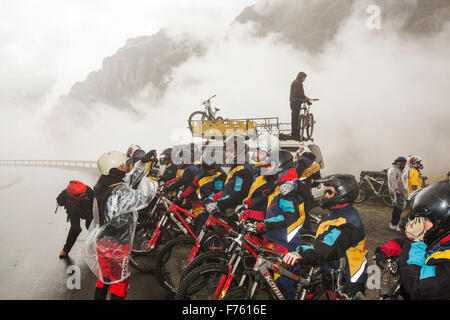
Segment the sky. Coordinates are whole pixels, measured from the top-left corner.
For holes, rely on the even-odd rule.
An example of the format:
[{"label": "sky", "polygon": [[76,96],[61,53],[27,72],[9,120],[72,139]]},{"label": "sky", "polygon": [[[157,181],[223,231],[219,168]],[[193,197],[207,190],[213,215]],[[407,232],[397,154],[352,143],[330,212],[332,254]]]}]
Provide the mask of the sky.
[{"label": "sky", "polygon": [[[174,136],[185,130],[187,117],[191,112],[200,108],[200,102],[216,93],[213,104],[219,107],[222,116],[231,118],[277,116],[283,122],[290,122],[288,95],[290,84],[300,70],[309,74],[304,86],[308,96],[321,99],[312,107],[316,119],[315,142],[321,146],[327,173],[342,171],[358,174],[360,170],[380,170],[389,167],[393,159],[400,155],[418,154],[424,159],[425,175],[441,178],[448,172],[449,110],[448,71],[450,67],[448,42],[449,28],[431,38],[421,39],[400,37],[389,22],[381,21],[381,30],[371,30],[365,25],[369,16],[365,10],[370,2],[365,1],[341,27],[337,36],[319,56],[297,50],[281,41],[275,33],[263,38],[254,38],[252,24],[229,26],[243,8],[256,2],[243,0],[147,1],[63,1],[3,0],[0,15],[0,81],[0,129],[2,144],[0,159],[69,159],[94,160],[106,150],[126,150],[129,144],[136,143],[144,148],[161,150],[171,144]],[[59,96],[67,94],[73,84],[86,78],[87,74],[100,68],[103,58],[113,55],[129,38],[155,34],[162,27],[169,27],[173,33],[189,32],[209,44],[205,56],[191,59],[173,70],[173,79],[165,95],[155,107],[137,102],[138,116],[100,104],[87,116],[79,110],[73,110],[57,123],[49,121]]]}]

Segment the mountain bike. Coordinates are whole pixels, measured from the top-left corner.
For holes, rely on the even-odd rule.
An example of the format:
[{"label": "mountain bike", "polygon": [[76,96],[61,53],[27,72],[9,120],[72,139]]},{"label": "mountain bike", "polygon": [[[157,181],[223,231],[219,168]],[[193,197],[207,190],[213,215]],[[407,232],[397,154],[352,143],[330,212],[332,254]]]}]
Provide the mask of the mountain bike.
[{"label": "mountain bike", "polygon": [[[273,254],[277,252],[265,248],[265,246],[260,238],[250,234],[255,232],[256,223],[249,223],[241,222],[242,228],[240,232],[230,229],[231,243],[227,251],[230,256],[228,263],[211,263],[202,265],[194,269],[181,280],[175,299],[188,299],[192,300],[201,299],[221,300],[229,290],[242,286],[246,279],[241,277],[245,274],[245,270],[253,267],[258,257],[258,252],[269,252]],[[314,238],[312,235],[303,235],[302,240],[305,245],[311,244]],[[241,279],[238,284],[236,279]]]},{"label": "mountain bike", "polygon": [[359,189],[359,193],[357,197],[354,202],[359,203],[363,202],[369,198],[370,196],[374,195],[378,198],[380,198],[385,205],[391,207],[393,206],[391,197],[389,191],[387,177],[387,170],[383,170],[382,172],[370,171],[362,171],[360,175]]},{"label": "mountain bike", "polygon": [[199,253],[209,252],[214,253],[208,257],[210,262],[213,257],[222,256],[221,254],[214,254],[218,251],[224,251],[228,245],[226,237],[229,231],[233,227],[223,219],[215,217],[210,214],[205,224],[202,228],[198,236],[190,236],[173,239],[162,246],[155,260],[155,273],[160,284],[169,294],[176,294],[178,285],[186,269]]},{"label": "mountain bike", "polygon": [[[319,99],[310,99],[309,102],[303,102],[300,108],[299,120],[300,140],[301,141],[311,139],[313,134],[314,126],[315,123],[313,114],[310,112],[310,108],[312,104],[311,102],[314,101],[319,101]],[[306,134],[307,139],[303,139],[305,138],[305,132]]]},{"label": "mountain bike", "polygon": [[[179,235],[189,235],[194,238],[195,236],[192,224],[197,217],[192,211],[184,209],[178,206],[163,194],[161,194],[158,200],[166,208],[162,212],[155,228],[148,229],[147,233],[141,238],[143,239],[140,246],[143,250],[136,253],[136,249],[132,251],[130,257],[130,263],[132,267],[139,271],[146,273],[152,272],[154,269],[154,263],[156,248],[160,245]],[[132,247],[140,247],[134,245]]]},{"label": "mountain bike", "polygon": [[215,107],[213,111],[213,108],[211,105],[211,99],[215,97],[217,95],[213,95],[205,101],[201,102],[204,109],[203,111],[196,111],[191,114],[188,119],[188,122],[189,128],[192,132],[194,121],[205,120],[222,120],[224,119],[220,116],[216,117],[217,112],[221,110],[220,109]]}]

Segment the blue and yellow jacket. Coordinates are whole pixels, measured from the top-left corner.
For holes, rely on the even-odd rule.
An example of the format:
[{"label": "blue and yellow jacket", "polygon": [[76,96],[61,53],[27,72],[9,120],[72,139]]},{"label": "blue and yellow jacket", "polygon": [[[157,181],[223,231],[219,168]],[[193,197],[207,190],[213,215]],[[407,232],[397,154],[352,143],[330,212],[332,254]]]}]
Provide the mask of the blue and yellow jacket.
[{"label": "blue and yellow jacket", "polygon": [[350,283],[357,283],[364,284],[367,279],[367,269],[368,265],[366,257],[368,252],[365,248],[366,236],[365,230],[359,215],[355,208],[350,204],[346,204],[335,207],[332,207],[329,214],[320,224],[317,230],[314,242],[312,246],[301,246],[297,248],[302,258],[300,263],[305,264],[321,265],[322,270],[328,274],[330,269],[337,269],[339,266],[339,259],[345,256],[346,260],[345,282]]},{"label": "blue and yellow jacket", "polygon": [[183,191],[182,197],[186,199],[193,200],[198,200],[198,196],[194,189],[191,193],[188,189],[193,185],[194,180],[199,173],[198,167],[194,164],[187,164],[181,176],[177,180],[172,183],[168,185],[166,189],[168,192],[176,190],[181,187]]},{"label": "blue and yellow jacket", "polygon": [[212,195],[209,199],[216,201],[219,208],[223,213],[225,209],[231,208],[233,209],[240,205],[248,194],[253,181],[253,169],[247,164],[239,165],[235,165],[231,166],[230,170],[227,175],[222,192]]},{"label": "blue and yellow jacket", "polygon": [[181,170],[179,170],[177,166],[171,161],[169,161],[164,170],[164,171],[158,180],[164,182],[169,181],[180,176],[181,174]]},{"label": "blue and yellow jacket", "polygon": [[407,240],[403,241],[401,251],[399,258],[399,268],[400,280],[406,294],[412,299],[421,299],[446,300],[450,299],[450,235],[447,235],[431,248],[427,248],[426,244],[422,241],[412,242]]},{"label": "blue and yellow jacket", "polygon": [[311,181],[312,179],[316,180],[320,178],[320,166],[316,161],[305,156],[296,163],[296,168],[299,179],[301,182],[306,184],[311,187]]},{"label": "blue and yellow jacket", "polygon": [[303,199],[295,190],[286,195],[281,194],[279,189],[282,184],[287,181],[296,181],[298,178],[295,168],[291,168],[278,175],[273,191],[268,198],[264,222],[267,229],[265,236],[269,242],[275,242],[284,246],[290,251],[292,251],[301,244],[300,230],[303,224],[305,218],[304,205]]},{"label": "blue and yellow jacket", "polygon": [[212,195],[221,192],[224,186],[225,180],[226,182],[227,175],[223,169],[219,167],[219,169],[216,173],[212,175],[208,175],[201,169],[196,182],[198,189],[198,193],[200,197],[201,201],[203,201]]}]

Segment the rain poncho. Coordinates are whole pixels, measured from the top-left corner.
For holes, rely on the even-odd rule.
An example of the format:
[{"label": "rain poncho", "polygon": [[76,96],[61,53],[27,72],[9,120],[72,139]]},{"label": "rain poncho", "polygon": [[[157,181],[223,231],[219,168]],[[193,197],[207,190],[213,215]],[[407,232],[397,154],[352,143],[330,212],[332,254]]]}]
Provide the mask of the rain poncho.
[{"label": "rain poncho", "polygon": [[[104,190],[100,197],[97,193],[93,208],[94,219],[90,226],[85,249],[85,259],[92,272],[105,284],[111,284],[123,281],[130,276],[129,257],[132,246],[138,213],[137,211],[146,207],[156,194],[157,190],[157,182],[152,179],[145,177],[147,166],[139,161],[130,172],[121,177],[118,169],[111,169],[110,174],[101,176],[94,190]],[[141,180],[135,189],[129,186]]]},{"label": "rain poncho", "polygon": [[387,171],[388,186],[389,192],[391,196],[392,200],[393,206],[403,210],[406,205],[406,190],[403,182],[402,175],[402,171],[396,163]]}]

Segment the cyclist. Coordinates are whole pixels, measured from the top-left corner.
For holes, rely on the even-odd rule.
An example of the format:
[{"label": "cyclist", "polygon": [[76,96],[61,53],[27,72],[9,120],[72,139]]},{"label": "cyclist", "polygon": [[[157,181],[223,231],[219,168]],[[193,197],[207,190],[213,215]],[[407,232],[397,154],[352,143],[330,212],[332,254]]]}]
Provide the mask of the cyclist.
[{"label": "cyclist", "polygon": [[262,222],[265,218],[265,212],[267,207],[268,197],[272,193],[277,176],[273,169],[271,171],[271,159],[270,155],[272,150],[266,147],[258,147],[251,157],[250,161],[255,173],[255,177],[248,194],[244,201],[245,209],[240,217],[241,220],[247,220],[249,219]]},{"label": "cyclist", "polygon": [[172,148],[167,148],[162,151],[162,152],[159,159],[160,164],[165,166],[164,170],[162,174],[159,178],[158,180],[161,182],[166,182],[179,177],[181,175],[181,171],[179,169],[176,164],[173,163],[171,155],[173,150]]},{"label": "cyclist", "polygon": [[392,200],[393,208],[391,220],[389,224],[390,229],[400,231],[399,223],[402,212],[406,205],[406,196],[402,178],[402,172],[405,167],[406,162],[406,158],[402,156],[398,156],[394,161],[391,168],[387,172],[387,177],[389,192],[391,196]]},{"label": "cyclist", "polygon": [[[139,159],[131,158],[134,163],[131,171],[132,162],[123,154],[115,151],[102,154],[97,161],[98,167],[102,174],[94,188],[94,212],[95,228],[90,229],[86,245],[86,261],[90,268],[98,277],[95,294],[95,299],[106,299],[108,290],[111,294],[111,299],[124,299],[128,293],[130,269],[129,260],[130,249],[137,219],[137,211],[147,206],[157,192],[157,182],[145,177],[148,164],[154,157],[156,151],[152,150]],[[136,190],[130,183],[132,174],[138,183]]]},{"label": "cyclist", "polygon": [[298,191],[304,200],[305,206],[305,215],[304,232],[308,232],[312,233],[311,223],[310,220],[309,213],[313,206],[314,199],[311,190],[312,187],[318,185],[314,182],[321,178],[320,169],[320,165],[315,161],[316,157],[312,152],[309,147],[305,146],[301,146],[296,152],[296,168],[299,179],[298,187]]},{"label": "cyclist", "polygon": [[[255,231],[263,236],[265,246],[277,252],[286,253],[293,250],[301,244],[300,230],[305,219],[303,199],[296,191],[295,184],[298,177],[294,167],[292,154],[288,151],[284,150],[280,150],[278,163],[272,160],[271,168],[276,174],[272,193],[268,196],[266,212],[263,221],[258,223]],[[292,299],[295,294],[296,283],[291,279],[275,274],[275,280],[281,287],[285,288],[288,299]],[[292,271],[297,272],[297,266]]]},{"label": "cyclist", "polygon": [[[210,196],[217,193],[221,192],[223,188],[227,175],[223,169],[219,165],[214,162],[210,164],[203,162],[201,165],[201,169],[198,175],[194,180],[192,185],[190,188],[194,191],[196,189],[200,197],[200,201],[203,203]],[[203,211],[198,217],[196,221],[196,228],[198,234],[206,221],[209,215],[208,211]]]},{"label": "cyclist", "polygon": [[290,97],[291,119],[291,126],[292,130],[291,135],[293,140],[299,140],[299,115],[301,106],[304,101],[310,104],[310,98],[307,97],[304,92],[303,83],[307,76],[305,72],[300,72],[297,76],[295,80],[291,83],[290,92]]},{"label": "cyclist", "polygon": [[316,181],[325,185],[325,193],[320,202],[321,207],[325,209],[330,209],[330,214],[324,218],[318,228],[315,240],[312,246],[301,246],[297,247],[296,251],[288,253],[283,259],[287,264],[292,265],[298,260],[301,264],[305,264],[320,265],[323,272],[323,281],[326,287],[332,285],[330,270],[339,268],[339,259],[343,257],[347,260],[343,288],[344,292],[348,294],[353,295],[360,291],[364,293],[367,276],[367,261],[366,259],[367,251],[365,247],[366,237],[366,233],[358,212],[352,205],[358,194],[359,189],[357,181],[353,175],[345,174],[334,174]]},{"label": "cyclist", "polygon": [[92,211],[93,198],[94,198],[93,190],[82,182],[73,179],[64,190],[60,193],[56,199],[58,206],[64,206],[67,213],[70,224],[70,229],[68,233],[65,245],[59,255],[60,259],[68,257],[68,254],[75,243],[79,234],[81,233],[82,229],[80,225],[80,219],[84,219],[86,229],[88,229],[93,218]]},{"label": "cyclist", "polygon": [[248,162],[248,148],[244,143],[244,139],[240,136],[232,136],[226,140],[225,156],[227,164],[232,164],[229,171],[222,191],[211,196],[203,202],[208,213],[215,213],[224,214],[226,209],[235,209],[247,196],[253,181],[253,170]]},{"label": "cyclist", "polygon": [[[178,164],[178,168],[183,171],[179,178],[172,182],[166,187],[165,191],[170,192],[181,189],[181,193],[178,198],[178,200],[183,208],[190,210],[191,209],[199,213],[201,209],[201,203],[196,192],[198,186],[193,188],[192,186],[194,181],[199,173],[199,169],[197,165],[193,163],[196,158],[198,152],[195,145],[192,143],[184,147],[185,150],[181,150],[179,154],[180,156],[180,163]],[[183,152],[186,150],[190,150],[190,154],[183,156]]]},{"label": "cyclist", "polygon": [[423,168],[422,161],[419,156],[412,155],[407,158],[407,164],[404,169],[402,175],[403,182],[407,192],[407,195],[410,196],[410,194],[416,190],[421,189],[423,182],[420,170],[424,169]]},{"label": "cyclist", "polygon": [[406,238],[393,240],[377,248],[375,254],[378,265],[383,266],[387,257],[399,256],[399,272],[402,289],[410,299],[450,299],[450,246],[450,180],[444,180],[432,184],[418,191],[414,198],[411,206],[410,215],[412,219],[408,222],[405,230]]}]

